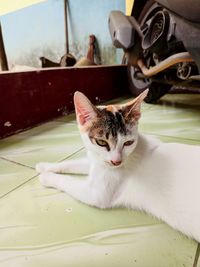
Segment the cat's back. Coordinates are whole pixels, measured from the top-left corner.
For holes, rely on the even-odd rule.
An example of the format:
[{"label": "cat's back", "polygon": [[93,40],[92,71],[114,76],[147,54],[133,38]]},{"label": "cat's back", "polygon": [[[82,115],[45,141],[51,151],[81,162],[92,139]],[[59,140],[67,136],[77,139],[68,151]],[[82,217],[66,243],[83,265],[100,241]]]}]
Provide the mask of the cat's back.
[{"label": "cat's back", "polygon": [[199,166],[200,160],[200,146],[196,145],[190,145],[178,143],[161,143],[155,150],[152,156],[151,164],[153,160],[154,168],[168,178],[167,179],[174,181],[178,181],[178,183],[181,181],[189,181],[200,186],[200,170]]},{"label": "cat's back", "polygon": [[144,177],[148,177],[149,180],[157,180],[173,181],[177,180],[177,181],[190,179],[190,180],[196,180],[195,183],[198,182],[200,187],[200,170],[199,166],[200,160],[200,146],[196,145],[191,145],[179,143],[171,143],[155,142],[155,140],[145,136],[141,142],[146,145],[140,145],[140,151],[146,151],[142,153],[140,153],[142,156],[140,159],[138,166],[139,170],[139,174]]},{"label": "cat's back", "polygon": [[160,143],[158,147],[157,148],[156,153],[168,157],[177,161],[182,161],[183,165],[185,163],[189,163],[189,161],[193,161],[194,162],[198,161],[199,164],[200,158],[200,146],[196,145],[191,145],[179,143]]}]

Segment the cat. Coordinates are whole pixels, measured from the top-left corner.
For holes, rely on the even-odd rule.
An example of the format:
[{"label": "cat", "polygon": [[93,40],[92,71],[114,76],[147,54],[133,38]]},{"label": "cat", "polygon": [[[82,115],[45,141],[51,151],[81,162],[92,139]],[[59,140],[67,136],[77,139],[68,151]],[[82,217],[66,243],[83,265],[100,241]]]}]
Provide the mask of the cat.
[{"label": "cat", "polygon": [[[138,133],[138,122],[141,115],[141,103],[147,95],[148,88],[136,98],[125,104],[102,106],[95,107],[86,96],[80,92],[76,92],[74,96],[75,111],[80,132],[83,142],[87,151],[87,158],[66,161],[58,163],[37,163],[36,170],[40,173],[39,178],[42,185],[64,191],[76,199],[89,205],[103,209],[117,207],[125,207],[144,211],[162,220],[174,228],[188,236],[200,242],[200,147],[196,146],[174,143],[163,143],[155,138]],[[73,174],[88,174],[87,179],[80,179],[72,176]],[[59,173],[70,173],[67,175],[57,174]]]}]

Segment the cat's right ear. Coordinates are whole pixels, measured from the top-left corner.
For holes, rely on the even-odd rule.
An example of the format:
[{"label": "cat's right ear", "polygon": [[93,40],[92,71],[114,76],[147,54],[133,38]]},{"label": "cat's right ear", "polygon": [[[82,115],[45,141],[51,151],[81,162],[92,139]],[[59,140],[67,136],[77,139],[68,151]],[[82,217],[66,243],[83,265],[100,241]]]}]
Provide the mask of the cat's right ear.
[{"label": "cat's right ear", "polygon": [[83,93],[77,91],[74,95],[74,101],[76,116],[79,123],[82,126],[88,122],[96,118],[97,116],[97,112],[96,108],[90,101]]}]

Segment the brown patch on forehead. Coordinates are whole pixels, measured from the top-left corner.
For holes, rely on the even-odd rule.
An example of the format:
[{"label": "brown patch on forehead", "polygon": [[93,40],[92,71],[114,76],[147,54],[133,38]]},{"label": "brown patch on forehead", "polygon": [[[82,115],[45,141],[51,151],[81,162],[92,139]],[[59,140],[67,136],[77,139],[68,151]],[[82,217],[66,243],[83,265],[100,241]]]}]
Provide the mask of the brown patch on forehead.
[{"label": "brown patch on forehead", "polygon": [[119,105],[109,105],[105,107],[106,110],[111,112],[114,113],[121,108],[120,107]]},{"label": "brown patch on forehead", "polygon": [[[91,127],[88,128],[89,134],[91,137],[95,136],[102,137],[106,139],[117,139],[118,132],[119,133],[123,135],[126,135],[128,131],[127,126],[123,117],[122,111],[120,110],[117,111],[116,107],[110,106],[106,106],[108,107],[102,108],[100,109],[97,117],[92,123]],[[110,111],[113,110],[113,112]]]},{"label": "brown patch on forehead", "polygon": [[114,110],[114,106],[112,105],[108,105],[106,108],[107,111],[113,112]]}]

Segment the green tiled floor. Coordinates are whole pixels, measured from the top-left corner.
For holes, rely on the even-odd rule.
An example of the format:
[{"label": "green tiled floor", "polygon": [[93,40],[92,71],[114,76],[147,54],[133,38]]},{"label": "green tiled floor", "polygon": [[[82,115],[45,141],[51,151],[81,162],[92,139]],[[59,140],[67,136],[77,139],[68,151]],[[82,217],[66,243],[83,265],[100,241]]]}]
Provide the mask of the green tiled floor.
[{"label": "green tiled floor", "polygon": [[[30,130],[0,141],[0,267],[56,267],[77,266],[97,267],[106,266],[165,267],[192,267],[194,262],[197,249],[197,243],[180,234],[165,224],[143,213],[125,209],[101,210],[81,204],[65,194],[52,189],[43,188],[39,183],[34,167],[36,162],[43,161],[60,161],[70,157],[79,157],[85,153],[78,132],[74,116],[60,118]],[[158,105],[143,104],[143,114],[140,125],[140,130],[145,133],[156,135],[165,142],[177,142],[200,145],[200,95],[166,95]],[[196,266],[200,267],[199,261]]]}]

